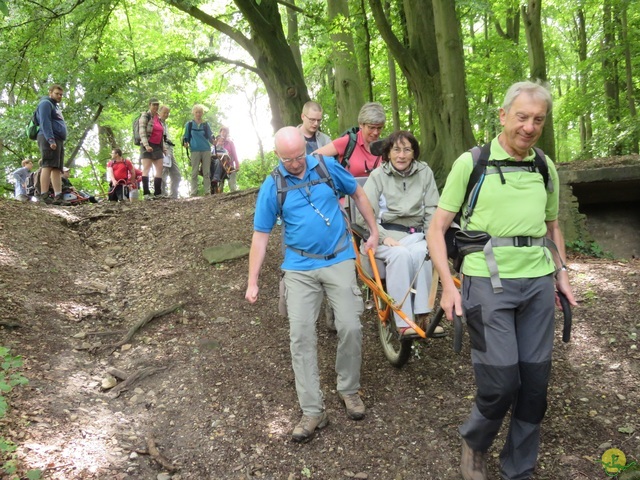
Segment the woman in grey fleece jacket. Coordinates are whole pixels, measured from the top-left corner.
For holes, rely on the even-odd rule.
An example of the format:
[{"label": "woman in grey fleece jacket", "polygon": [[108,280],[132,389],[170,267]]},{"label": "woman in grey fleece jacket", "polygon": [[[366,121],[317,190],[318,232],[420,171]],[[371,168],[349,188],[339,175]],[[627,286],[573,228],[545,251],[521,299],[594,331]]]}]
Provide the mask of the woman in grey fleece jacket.
[{"label": "woman in grey fleece jacket", "polygon": [[[379,226],[379,246],[374,256],[385,264],[387,293],[398,303],[406,297],[401,309],[408,318],[419,324],[426,319],[420,316],[429,313],[428,295],[432,279],[432,269],[431,262],[426,260],[427,250],[425,235],[439,200],[439,196],[433,173],[427,164],[416,160],[420,154],[419,144],[413,134],[407,131],[397,131],[389,136],[385,141],[382,155],[383,165],[371,173],[363,188],[374,210]],[[415,330],[395,314],[396,325],[400,334],[410,336],[416,334]],[[442,327],[438,327],[434,336],[443,335]],[[406,295],[410,289],[414,289],[417,293]],[[357,217],[360,224],[363,218]]]}]

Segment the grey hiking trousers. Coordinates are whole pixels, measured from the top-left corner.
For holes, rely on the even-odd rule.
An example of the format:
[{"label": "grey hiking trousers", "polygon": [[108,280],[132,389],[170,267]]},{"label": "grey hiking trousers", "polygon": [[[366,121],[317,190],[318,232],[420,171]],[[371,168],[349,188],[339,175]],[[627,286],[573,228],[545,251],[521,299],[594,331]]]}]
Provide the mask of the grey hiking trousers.
[{"label": "grey hiking trousers", "polygon": [[354,260],[348,260],[330,266],[308,271],[294,271],[286,270],[284,276],[288,314],[290,325],[290,348],[299,404],[304,414],[310,416],[319,416],[324,410],[324,399],[320,385],[320,376],[318,367],[316,322],[325,292],[329,303],[335,314],[335,323],[338,339],[335,367],[337,375],[337,391],[343,394],[354,394],[360,389],[362,334],[360,318],[364,308],[361,292],[356,281]]},{"label": "grey hiking trousers", "polygon": [[477,388],[475,403],[468,419],[459,429],[461,435],[473,450],[485,452],[489,449],[510,407],[511,417],[506,441],[500,455],[501,475],[504,480],[526,480],[532,476],[538,456],[540,437],[540,424],[547,409],[547,389],[550,373],[554,331],[554,316],[555,302],[553,277],[549,275],[540,278],[501,279],[504,289],[502,293],[494,294],[489,278],[465,276],[463,282],[462,301],[472,348],[471,353]]}]

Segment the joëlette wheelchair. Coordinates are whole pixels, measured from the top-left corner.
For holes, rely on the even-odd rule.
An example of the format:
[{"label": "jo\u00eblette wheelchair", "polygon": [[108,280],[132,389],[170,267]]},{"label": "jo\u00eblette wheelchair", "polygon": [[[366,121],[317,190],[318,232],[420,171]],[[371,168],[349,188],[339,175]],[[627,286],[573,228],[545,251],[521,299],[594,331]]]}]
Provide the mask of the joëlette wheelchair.
[{"label": "jo\u00eblette wheelchair", "polygon": [[[399,368],[406,364],[411,356],[413,341],[425,341],[431,337],[444,316],[444,311],[439,305],[439,294],[441,290],[438,272],[433,268],[431,288],[429,292],[416,292],[428,296],[428,306],[430,311],[427,322],[419,324],[408,318],[401,309],[401,303],[407,299],[411,292],[407,292],[404,299],[394,299],[385,290],[385,268],[382,261],[375,259],[373,252],[368,251],[366,255],[361,253],[360,244],[368,239],[369,233],[366,229],[355,223],[355,208],[351,208],[349,212],[353,241],[356,252],[356,268],[358,277],[365,287],[365,306],[369,309],[375,308],[378,321],[378,331],[380,340],[385,356],[392,366]],[[462,343],[463,326],[461,317],[454,317],[454,332],[453,347],[455,352],[460,352]],[[402,336],[398,333],[394,313],[404,320],[407,324],[415,330],[417,336]],[[451,266],[455,260],[453,244],[454,240],[454,233],[453,228],[445,237]],[[453,280],[458,289],[461,285],[460,277],[456,274]],[[425,251],[425,261],[422,268],[428,268],[429,255]]]}]

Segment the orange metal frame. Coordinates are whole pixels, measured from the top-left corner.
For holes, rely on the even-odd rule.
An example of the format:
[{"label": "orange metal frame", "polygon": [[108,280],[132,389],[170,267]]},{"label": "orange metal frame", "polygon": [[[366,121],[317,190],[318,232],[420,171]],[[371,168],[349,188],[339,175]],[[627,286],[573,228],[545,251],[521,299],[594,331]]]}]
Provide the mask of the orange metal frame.
[{"label": "orange metal frame", "polygon": [[[405,321],[416,333],[421,338],[426,339],[426,333],[414,322],[407,317],[392,297],[384,290],[373,252],[370,249],[367,253],[372,270],[373,276],[369,275],[362,264],[357,243],[355,239],[356,235],[352,234],[356,255],[356,267],[358,275],[361,280],[371,291],[379,320],[384,324],[386,324],[392,311]],[[429,306],[433,310],[439,281],[439,276],[434,269],[431,291],[429,294]],[[461,282],[457,276],[453,278],[457,288],[460,288]]]}]

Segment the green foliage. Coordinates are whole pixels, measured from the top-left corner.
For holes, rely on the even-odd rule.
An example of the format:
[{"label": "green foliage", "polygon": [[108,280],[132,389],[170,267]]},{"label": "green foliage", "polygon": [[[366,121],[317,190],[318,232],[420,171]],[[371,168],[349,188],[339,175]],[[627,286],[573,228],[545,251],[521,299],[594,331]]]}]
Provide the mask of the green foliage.
[{"label": "green foliage", "polygon": [[567,248],[573,252],[598,258],[613,258],[612,254],[603,250],[598,243],[594,241],[590,242],[586,242],[582,240],[576,240],[575,242],[571,242],[567,244]]},{"label": "green foliage", "polygon": [[[255,36],[252,42],[262,41],[258,32],[252,32],[233,1],[212,3],[210,14],[234,31],[229,37],[172,6],[171,2],[88,0],[70,8],[67,2],[44,0],[37,2],[0,2],[0,78],[4,78],[0,105],[0,185],[7,185],[4,177],[18,167],[24,157],[39,159],[37,144],[24,137],[24,128],[40,97],[47,94],[47,87],[53,82],[64,85],[63,112],[70,131],[66,147],[68,161],[82,140],[72,166],[73,184],[91,193],[101,192],[97,185],[104,181],[105,166],[112,145],[123,147],[126,156],[138,157],[131,140],[131,120],[146,107],[147,98],[154,95],[171,107],[170,138],[178,140],[196,102],[207,106],[206,119],[217,129],[225,113],[216,107],[222,95],[254,88],[240,82],[233,84],[242,63],[251,64],[237,39]],[[640,124],[630,110],[630,97],[625,80],[628,60],[633,85],[640,67],[640,11],[629,2],[611,2],[613,18],[620,19],[626,7],[628,58],[622,38],[622,22],[614,22],[614,43],[606,50],[603,45],[603,0],[584,0],[571,5],[557,0],[545,1],[542,22],[548,80],[553,89],[556,162],[632,151],[640,133]],[[471,122],[478,144],[493,137],[500,129],[497,113],[507,86],[529,76],[528,51],[519,3],[511,0],[458,0],[456,4],[465,58],[465,76]],[[387,62],[389,50],[378,32],[367,1],[349,0],[349,15],[332,25],[326,12],[326,0],[298,0],[298,36],[307,93],[324,106],[323,131],[335,139],[339,134],[334,83],[336,67],[331,34],[337,26],[353,37],[360,75],[370,63],[372,98],[387,106],[390,119],[390,74]],[[400,126],[419,133],[420,125],[404,72],[397,68]],[[404,2],[389,2],[388,18],[392,30],[402,45],[408,44]],[[586,43],[582,61],[579,57],[578,13],[584,14]],[[615,79],[616,105],[605,102],[605,80]],[[585,142],[581,138],[581,121],[586,117],[590,122],[591,136]],[[436,58],[415,59],[434,67],[432,74],[438,76]],[[215,60],[216,55],[232,60],[228,65]],[[10,197],[11,188],[3,188],[0,195]],[[185,2],[190,5],[210,6],[204,2]],[[94,159],[93,169],[87,159]]]},{"label": "green foliage", "polygon": [[4,417],[8,406],[5,397],[15,386],[27,384],[28,380],[20,373],[19,369],[23,364],[21,357],[13,357],[9,352],[8,348],[0,346],[0,418]]},{"label": "green foliage", "polygon": [[240,170],[238,173],[237,181],[238,187],[242,189],[259,187],[270,172],[278,164],[278,160],[274,152],[270,152],[265,155],[265,159],[246,160],[242,162]]},{"label": "green foliage", "polygon": [[[23,376],[20,368],[24,365],[20,356],[12,356],[8,348],[0,346],[0,420],[5,416],[8,408],[8,404],[5,395],[11,392],[15,386],[28,384],[27,378]],[[15,457],[16,445],[12,442],[0,436],[0,463],[1,461],[0,471],[8,475],[11,475],[11,479],[18,479],[15,475],[18,469],[17,460]],[[27,474],[27,478],[31,480],[37,480],[41,478],[41,474],[40,470],[30,470]]]}]

